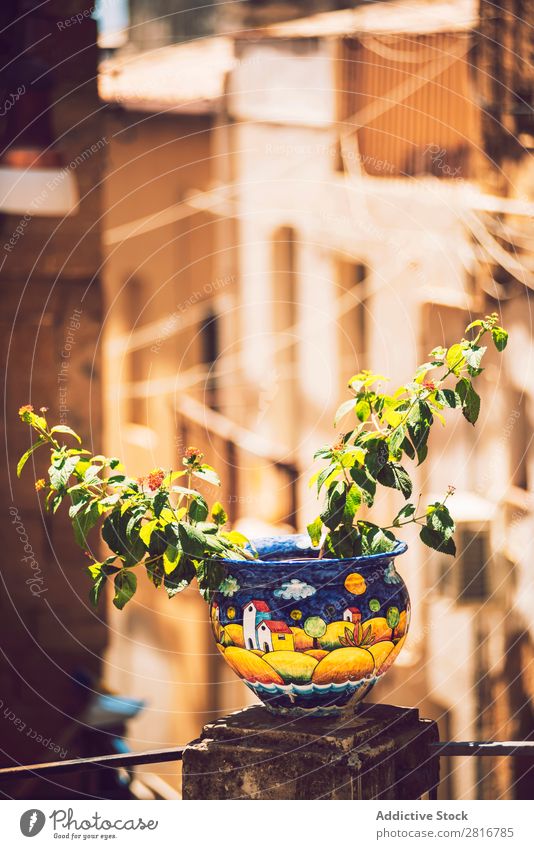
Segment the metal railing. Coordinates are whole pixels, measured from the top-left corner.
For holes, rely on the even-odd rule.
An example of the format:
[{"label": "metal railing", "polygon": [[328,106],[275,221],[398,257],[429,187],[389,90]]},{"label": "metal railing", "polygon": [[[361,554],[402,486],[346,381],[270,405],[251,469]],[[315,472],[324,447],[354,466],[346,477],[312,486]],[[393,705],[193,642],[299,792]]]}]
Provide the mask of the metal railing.
[{"label": "metal railing", "polygon": [[[136,766],[156,764],[181,761],[185,747],[177,747],[122,754],[116,754],[85,758],[4,768],[0,770],[0,788],[19,779],[36,778],[46,779],[65,775],[69,773],[95,770],[123,768],[129,770]],[[429,757],[516,757],[534,759],[534,741],[473,742],[461,741],[448,741],[429,744]],[[437,800],[439,784],[430,789],[428,796],[429,800]]]},{"label": "metal railing", "polygon": [[[464,741],[445,741],[430,744],[430,753],[435,756],[442,757],[512,757],[529,758],[534,761],[534,741],[510,741],[486,742],[474,741],[470,742]],[[438,799],[439,783],[429,790],[428,798],[433,801]]]}]

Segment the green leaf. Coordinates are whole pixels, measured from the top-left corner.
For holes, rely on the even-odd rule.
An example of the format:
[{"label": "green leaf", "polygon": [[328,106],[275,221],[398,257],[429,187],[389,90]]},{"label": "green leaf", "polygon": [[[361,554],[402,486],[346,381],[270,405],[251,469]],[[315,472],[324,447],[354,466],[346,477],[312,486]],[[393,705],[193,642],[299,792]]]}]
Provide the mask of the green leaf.
[{"label": "green leaf", "polygon": [[127,479],[126,475],[122,474],[115,474],[109,477],[106,481],[108,485],[111,485],[120,483],[124,483]]},{"label": "green leaf", "polygon": [[454,374],[459,375],[462,369],[465,364],[464,347],[463,343],[457,343],[449,348],[447,352],[446,359],[447,366]]},{"label": "green leaf", "polygon": [[468,367],[468,371],[472,376],[476,376],[481,373],[481,362],[487,347],[470,346],[465,349],[464,354]]},{"label": "green leaf", "polygon": [[384,486],[400,490],[405,498],[409,498],[412,493],[412,483],[409,475],[405,469],[399,464],[395,463],[388,463],[382,468],[378,474],[377,480]]},{"label": "green leaf", "polygon": [[317,477],[317,490],[319,494],[324,484],[330,476],[335,474],[338,470],[338,466],[336,464],[332,464],[320,472]]},{"label": "green leaf", "polygon": [[225,525],[228,521],[228,517],[221,503],[216,501],[212,506],[211,515],[216,525],[221,527]]},{"label": "green leaf", "polygon": [[78,463],[76,469],[80,468],[80,472],[83,476],[83,480],[86,485],[100,484],[101,482],[100,474],[102,471],[102,466],[95,464],[86,464],[86,461],[82,461]]},{"label": "green leaf", "polygon": [[323,524],[321,518],[317,517],[314,521],[307,526],[307,530],[311,540],[313,546],[318,546],[321,540]]},{"label": "green leaf", "polygon": [[178,532],[181,546],[186,555],[194,559],[202,558],[206,549],[207,541],[207,537],[190,525],[185,523],[180,523]]},{"label": "green leaf", "polygon": [[131,570],[123,569],[116,574],[114,581],[115,593],[113,600],[114,606],[121,610],[131,599],[135,593],[137,586],[137,577]]},{"label": "green leaf", "polygon": [[394,526],[398,527],[403,519],[408,519],[415,514],[416,510],[415,506],[411,502],[403,506],[399,511],[395,517],[392,523]]},{"label": "green leaf", "polygon": [[388,460],[389,454],[388,446],[384,438],[374,436],[365,442],[366,450],[365,465],[372,477],[377,478],[378,473]]},{"label": "green leaf", "polygon": [[214,469],[210,465],[204,464],[198,469],[193,471],[193,475],[198,478],[206,481],[211,484],[216,486],[220,486],[220,479],[218,475]]},{"label": "green leaf", "polygon": [[450,389],[441,389],[436,391],[435,396],[437,401],[446,407],[452,408],[456,408],[460,401],[455,391]]},{"label": "green leaf", "polygon": [[361,534],[362,554],[375,554],[388,553],[396,546],[396,540],[393,534],[369,522],[359,522],[358,527]]},{"label": "green leaf", "polygon": [[192,500],[189,507],[189,516],[192,521],[197,522],[202,522],[207,518],[209,511],[208,505],[205,499],[201,494]]},{"label": "green leaf", "polygon": [[474,425],[478,418],[480,410],[480,398],[474,389],[471,382],[467,378],[463,378],[456,384],[456,391],[460,398],[462,405],[462,412],[467,421]]},{"label": "green leaf", "polygon": [[211,560],[205,560],[199,567],[197,571],[197,578],[199,589],[205,600],[210,601],[214,591],[218,590],[226,574],[225,568],[221,561]]},{"label": "green leaf", "polygon": [[58,491],[64,489],[80,459],[80,455],[76,455],[62,458],[61,466],[59,463],[59,459],[53,462],[48,471],[50,479],[51,486]]},{"label": "green leaf", "polygon": [[496,326],[491,331],[492,338],[495,346],[498,351],[501,352],[505,349],[508,341],[508,332],[501,327]]},{"label": "green leaf", "polygon": [[233,531],[222,532],[221,536],[233,545],[239,548],[242,548],[249,545],[249,541],[247,537],[239,532],[238,531],[232,530]]},{"label": "green leaf", "polygon": [[[85,550],[88,546],[87,535],[92,528],[97,524],[101,517],[98,502],[95,501],[87,507],[83,507],[72,519],[72,523],[75,539],[78,545]],[[76,505],[76,499],[77,493],[72,493],[71,498]]]},{"label": "green leaf", "polygon": [[124,560],[125,566],[132,566],[139,562],[145,556],[145,545],[139,536],[140,528],[139,524],[130,525],[133,518],[137,524],[140,520],[136,511],[127,511],[123,516],[118,509],[105,519],[101,533],[102,537],[112,551],[121,556]]},{"label": "green leaf", "polygon": [[36,449],[47,441],[43,438],[39,438],[22,456],[19,461],[17,467],[16,471],[17,477],[20,477],[22,470],[30,456],[31,456]]},{"label": "green leaf", "polygon": [[433,421],[433,415],[426,401],[418,400],[414,405],[408,417],[408,431],[410,439],[416,452],[419,466],[426,458],[427,454],[427,443],[430,431]]},{"label": "green leaf", "polygon": [[476,327],[482,327],[484,323],[482,320],[475,320],[469,324],[466,328],[465,331],[466,333],[470,330]]},{"label": "green leaf", "polygon": [[93,584],[90,590],[89,595],[89,599],[92,605],[96,610],[100,597],[105,587],[107,578],[105,574],[99,573],[97,577],[93,580]]},{"label": "green leaf", "polygon": [[145,560],[145,566],[148,578],[157,589],[161,585],[164,577],[163,557],[161,555],[156,557]]},{"label": "green leaf", "polygon": [[139,535],[140,527],[140,521],[144,516],[146,511],[143,503],[136,506],[133,506],[129,513],[121,514],[121,519],[126,519],[126,525],[125,532],[127,540],[131,542],[132,536],[136,539]]},{"label": "green leaf", "polygon": [[170,599],[177,594],[185,589],[191,582],[196,575],[196,571],[194,565],[188,557],[182,556],[179,561],[177,566],[174,571],[164,576],[164,587]]},{"label": "green leaf", "polygon": [[148,550],[153,531],[154,531],[158,524],[158,519],[155,519],[148,522],[142,526],[139,532],[139,537],[143,542]]},{"label": "green leaf", "polygon": [[159,518],[164,508],[169,504],[168,493],[164,490],[159,490],[155,495],[153,501],[153,507],[154,515]]},{"label": "green leaf", "polygon": [[454,534],[455,528],[455,524],[446,505],[440,502],[435,502],[427,507],[427,516],[426,521],[428,526],[439,533],[445,539],[449,539]]},{"label": "green leaf", "polygon": [[329,446],[324,446],[316,451],[314,454],[314,460],[319,459],[331,459],[332,455],[332,448]]},{"label": "green leaf", "polygon": [[109,507],[113,507],[120,501],[121,497],[121,493],[115,493],[111,495],[101,499],[99,501],[100,512],[102,513],[106,511]]},{"label": "green leaf", "polygon": [[328,493],[327,504],[320,516],[324,525],[325,525],[331,530],[335,529],[342,521],[346,500],[346,485],[344,481],[338,481],[331,484]]},{"label": "green leaf", "polygon": [[73,430],[69,427],[64,425],[57,425],[52,428],[50,432],[51,434],[60,433],[69,435],[73,436],[81,445],[81,439],[79,435]]},{"label": "green leaf", "polygon": [[429,547],[438,551],[454,556],[456,553],[456,549],[454,541],[452,538],[445,539],[441,534],[432,528],[427,526],[423,526],[419,534],[421,541]]},{"label": "green leaf", "polygon": [[338,408],[336,412],[334,422],[334,426],[337,427],[339,421],[351,411],[355,409],[355,402],[354,397],[343,402]]},{"label": "green leaf", "polygon": [[409,458],[413,460],[416,457],[415,450],[408,437],[405,437],[401,447],[403,451]]},{"label": "green leaf", "polygon": [[356,466],[350,469],[350,476],[360,489],[365,500],[369,506],[372,506],[376,492],[376,480],[368,474],[365,468]]},{"label": "green leaf", "polygon": [[398,425],[392,432],[387,441],[388,441],[389,450],[392,455],[398,459],[400,458],[401,453],[401,447],[405,438],[404,429],[403,425]]},{"label": "green leaf", "polygon": [[87,503],[93,496],[88,492],[83,490],[77,489],[70,489],[69,492],[71,496],[72,503],[68,510],[69,518],[73,519],[77,514]]},{"label": "green leaf", "polygon": [[169,545],[163,554],[163,565],[165,574],[171,574],[176,568],[178,564],[180,557],[182,553],[176,546]]},{"label": "green leaf", "polygon": [[355,516],[361,505],[361,491],[354,483],[349,489],[346,496],[345,506],[343,512],[343,524],[351,526]]},{"label": "green leaf", "polygon": [[368,420],[371,414],[371,407],[368,401],[364,399],[360,399],[356,405],[356,414],[358,419],[362,422],[364,422]]},{"label": "green leaf", "polygon": [[168,525],[163,529],[157,528],[151,533],[150,540],[148,547],[148,553],[150,557],[162,555],[169,543],[174,544],[178,541],[178,535],[173,535],[172,539],[169,539],[166,533]]},{"label": "green leaf", "polygon": [[347,529],[343,527],[330,532],[325,538],[325,546],[329,553],[335,557],[340,558],[344,558],[361,555],[361,537],[356,528]]}]

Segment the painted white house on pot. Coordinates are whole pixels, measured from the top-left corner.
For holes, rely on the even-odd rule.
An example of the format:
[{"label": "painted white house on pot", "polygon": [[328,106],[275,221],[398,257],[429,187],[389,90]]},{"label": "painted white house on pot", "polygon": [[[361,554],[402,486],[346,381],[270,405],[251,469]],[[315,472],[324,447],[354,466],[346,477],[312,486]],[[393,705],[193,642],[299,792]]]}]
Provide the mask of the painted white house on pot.
[{"label": "painted white house on pot", "polygon": [[259,600],[251,600],[243,609],[243,632],[245,648],[250,649],[258,649],[257,627],[262,621],[271,617],[270,609],[266,602]]}]

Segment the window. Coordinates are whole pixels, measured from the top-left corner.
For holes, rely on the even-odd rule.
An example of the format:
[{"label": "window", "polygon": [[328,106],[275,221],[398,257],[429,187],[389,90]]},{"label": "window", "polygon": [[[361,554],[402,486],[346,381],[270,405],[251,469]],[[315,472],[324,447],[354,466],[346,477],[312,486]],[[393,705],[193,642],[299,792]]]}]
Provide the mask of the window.
[{"label": "window", "polygon": [[205,396],[205,403],[214,410],[218,410],[218,382],[215,371],[219,354],[219,329],[218,325],[219,321],[218,316],[211,308],[205,315],[201,327],[200,337],[201,341],[201,359],[203,364],[207,366],[208,372],[204,388]]},{"label": "window", "polygon": [[380,177],[409,176],[428,174],[448,179],[468,177],[472,146],[468,140],[478,138],[478,112],[470,78],[468,47],[470,35],[462,33],[436,33],[424,35],[376,35],[360,38],[345,37],[341,43],[339,120],[345,132],[354,128],[349,155],[356,161],[346,161],[346,170]]},{"label": "window", "polygon": [[437,553],[434,574],[434,588],[438,593],[458,600],[459,604],[485,601],[491,593],[491,577],[490,573],[491,551],[489,532],[487,526],[483,528],[476,528],[460,524],[456,535],[457,555],[455,559]]},{"label": "window", "polygon": [[273,368],[266,373],[265,381],[260,387],[258,422],[266,416],[270,419],[272,436],[290,447],[294,447],[299,430],[299,406],[297,373],[298,355],[298,341],[295,328],[298,320],[298,296],[297,241],[296,231],[291,227],[285,225],[274,232],[272,243],[272,290],[271,321],[273,345]]},{"label": "window", "polygon": [[368,336],[369,306],[367,295],[367,284],[368,268],[362,263],[339,260],[337,271],[338,290],[336,294],[337,298],[343,298],[345,307],[348,303],[348,308],[342,310],[339,319],[339,330],[340,374],[344,382],[348,374],[352,374],[366,367],[365,359],[369,342]]},{"label": "window", "polygon": [[422,323],[422,347],[421,356],[425,360],[431,349],[440,345],[447,348],[464,337],[466,327],[472,318],[469,311],[460,307],[434,303],[426,303],[423,308]]},{"label": "window", "polygon": [[458,587],[458,599],[464,602],[485,600],[488,596],[490,591],[489,580],[489,569],[488,564],[490,556],[489,545],[489,534],[483,531],[475,532],[469,529],[461,529],[458,536],[459,564]]},{"label": "window", "polygon": [[528,474],[528,451],[531,439],[531,430],[528,422],[524,393],[514,392],[511,401],[511,412],[505,427],[507,437],[509,441],[510,479],[513,486],[527,490],[529,485]]},{"label": "window", "polygon": [[[147,375],[146,349],[134,347],[129,354],[129,364],[130,378],[132,385],[132,392],[129,403],[129,416],[130,422],[146,426],[148,417],[146,399],[141,392],[141,385]],[[127,299],[125,314],[129,325],[128,329],[130,333],[135,333],[144,322],[142,316],[146,301],[146,290],[142,280],[135,276],[131,276],[124,289],[124,294]]]}]

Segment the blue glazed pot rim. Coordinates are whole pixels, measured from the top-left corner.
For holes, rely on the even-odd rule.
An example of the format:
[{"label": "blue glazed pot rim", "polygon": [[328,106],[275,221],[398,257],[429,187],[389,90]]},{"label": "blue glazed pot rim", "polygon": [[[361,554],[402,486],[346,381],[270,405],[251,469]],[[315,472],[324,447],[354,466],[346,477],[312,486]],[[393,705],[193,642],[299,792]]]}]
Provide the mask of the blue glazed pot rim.
[{"label": "blue glazed pot rim", "polygon": [[228,566],[247,567],[253,570],[257,567],[269,567],[286,565],[296,569],[314,564],[323,567],[341,567],[351,564],[357,565],[359,569],[374,566],[381,563],[388,563],[394,558],[406,552],[408,546],[404,541],[399,541],[391,552],[344,558],[324,558],[318,560],[319,549],[313,547],[307,534],[294,534],[290,535],[264,537],[251,540],[251,544],[258,553],[259,557],[253,561],[238,559],[223,559],[224,564]]}]

